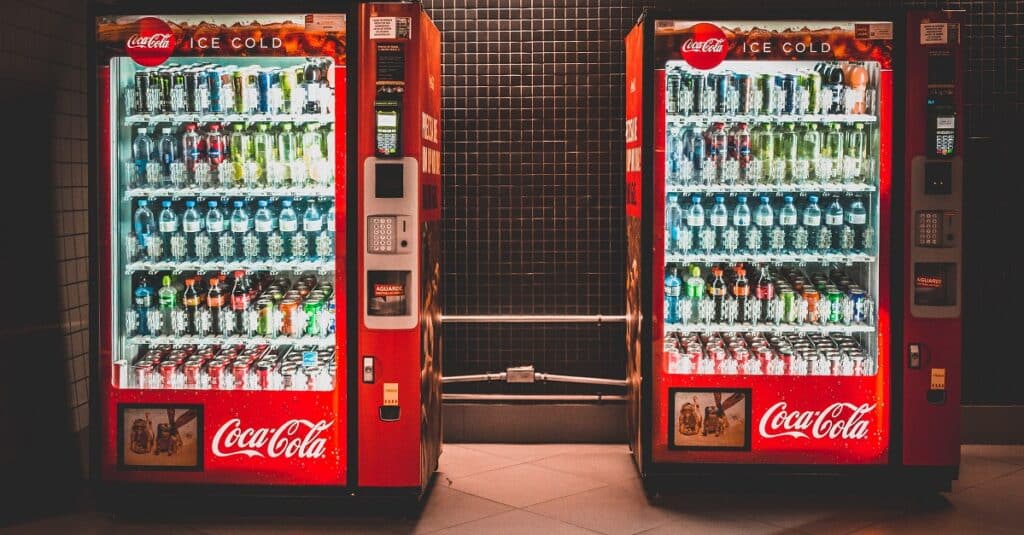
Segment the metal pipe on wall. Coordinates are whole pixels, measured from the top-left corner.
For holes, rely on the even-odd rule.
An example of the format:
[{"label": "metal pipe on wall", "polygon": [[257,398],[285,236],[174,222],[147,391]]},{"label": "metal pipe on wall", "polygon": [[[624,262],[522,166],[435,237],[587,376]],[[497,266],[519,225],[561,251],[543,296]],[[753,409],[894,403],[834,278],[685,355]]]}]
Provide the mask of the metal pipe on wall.
[{"label": "metal pipe on wall", "polygon": [[621,323],[626,321],[626,315],[442,315],[442,322],[451,323],[599,323]]}]

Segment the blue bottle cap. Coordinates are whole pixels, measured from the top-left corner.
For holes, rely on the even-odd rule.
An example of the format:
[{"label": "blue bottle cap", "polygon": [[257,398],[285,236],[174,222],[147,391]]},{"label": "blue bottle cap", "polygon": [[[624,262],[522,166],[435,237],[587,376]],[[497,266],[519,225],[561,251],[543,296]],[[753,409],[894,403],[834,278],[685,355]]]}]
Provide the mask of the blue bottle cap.
[{"label": "blue bottle cap", "polygon": [[192,208],[195,207],[195,201],[191,200],[189,200],[185,202],[185,206],[188,208]]},{"label": "blue bottle cap", "polygon": [[161,202],[163,208],[169,208],[171,205],[171,201],[167,200],[165,200]]},{"label": "blue bottle cap", "polygon": [[148,205],[148,201],[144,199],[140,199],[138,202],[138,206],[140,207],[144,207]]},{"label": "blue bottle cap", "polygon": [[267,205],[267,201],[265,200],[259,200],[258,202],[258,206],[261,207],[266,207]]},{"label": "blue bottle cap", "polygon": [[718,203],[723,203],[724,201],[724,196],[722,195],[716,195],[715,198],[715,202]]},{"label": "blue bottle cap", "polygon": [[818,201],[818,196],[814,195],[810,195],[808,198],[811,203],[817,203]]},{"label": "blue bottle cap", "polygon": [[700,203],[701,199],[702,198],[698,195],[693,195],[691,198],[691,200],[693,204],[697,204]]},{"label": "blue bottle cap", "polygon": [[292,205],[292,201],[289,199],[285,199],[280,202],[282,202],[282,206],[286,207],[290,207]]},{"label": "blue bottle cap", "polygon": [[241,208],[243,205],[243,201],[237,200],[233,202],[233,206],[236,208]]},{"label": "blue bottle cap", "polygon": [[218,206],[218,202],[213,200],[207,202],[207,204],[209,208],[215,208]]},{"label": "blue bottle cap", "polygon": [[769,198],[767,195],[763,195],[759,197],[760,202],[766,204],[769,202]]},{"label": "blue bottle cap", "polygon": [[784,196],[784,202],[788,203],[792,203],[793,202],[793,198],[791,195],[788,195]]},{"label": "blue bottle cap", "polygon": [[744,195],[739,195],[737,198],[738,202],[742,204],[745,204],[747,201],[747,197]]}]

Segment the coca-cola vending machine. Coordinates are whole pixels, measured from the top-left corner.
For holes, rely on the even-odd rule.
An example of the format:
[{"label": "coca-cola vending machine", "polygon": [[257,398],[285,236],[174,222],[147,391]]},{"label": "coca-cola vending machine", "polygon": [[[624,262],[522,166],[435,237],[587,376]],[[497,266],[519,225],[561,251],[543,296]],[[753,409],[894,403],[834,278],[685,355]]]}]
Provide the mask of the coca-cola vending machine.
[{"label": "coca-cola vending machine", "polygon": [[131,496],[142,486],[154,492],[213,486],[243,491],[251,487],[287,487],[290,493],[350,494],[383,489],[420,496],[436,468],[440,445],[439,217],[440,213],[440,36],[420,4],[303,4],[313,12],[176,11],[172,14],[103,11],[95,14],[92,164],[93,302],[95,470],[106,496]]},{"label": "coca-cola vending machine", "polygon": [[854,19],[819,18],[785,19],[647,12],[626,38],[627,347],[630,384],[629,435],[637,466],[649,485],[667,484],[684,474],[874,474],[945,489],[958,474],[961,337],[961,223],[963,116],[961,14],[950,12],[885,13]]}]

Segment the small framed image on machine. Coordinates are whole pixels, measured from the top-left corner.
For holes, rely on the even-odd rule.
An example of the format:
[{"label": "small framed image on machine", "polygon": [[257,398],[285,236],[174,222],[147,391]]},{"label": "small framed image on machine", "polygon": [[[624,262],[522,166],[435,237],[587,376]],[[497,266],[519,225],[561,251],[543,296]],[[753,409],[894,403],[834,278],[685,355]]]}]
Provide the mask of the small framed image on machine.
[{"label": "small framed image on machine", "polygon": [[118,465],[121,470],[160,470],[203,471],[203,422],[202,405],[140,404],[120,404],[118,408]]},{"label": "small framed image on machine", "polygon": [[668,419],[669,431],[669,449],[684,450],[688,449],[707,450],[735,450],[750,451],[751,389],[707,388],[673,388],[668,391],[671,405]]}]

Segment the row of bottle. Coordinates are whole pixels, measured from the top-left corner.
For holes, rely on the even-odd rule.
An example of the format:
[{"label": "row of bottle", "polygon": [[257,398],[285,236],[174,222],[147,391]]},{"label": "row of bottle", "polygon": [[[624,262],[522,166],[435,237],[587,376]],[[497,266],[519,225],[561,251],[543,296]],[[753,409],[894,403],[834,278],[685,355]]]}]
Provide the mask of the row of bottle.
[{"label": "row of bottle", "polygon": [[845,209],[836,196],[823,212],[818,203],[818,195],[809,195],[802,211],[798,210],[791,195],[783,196],[777,219],[770,196],[764,195],[759,197],[760,204],[752,211],[745,195],[739,195],[731,211],[726,205],[724,195],[717,195],[706,219],[701,195],[693,195],[688,209],[684,211],[677,193],[668,193],[665,216],[665,249],[668,254],[719,253],[729,254],[742,253],[754,254],[765,253],[783,254],[870,253],[874,246],[874,228],[868,224],[867,208],[859,198],[854,198]]},{"label": "row of bottle", "polygon": [[271,113],[312,114],[328,113],[334,106],[329,73],[332,62],[325,59],[309,59],[302,65],[275,68],[253,65],[240,67],[232,65],[223,66],[205,63],[182,66],[174,63],[135,72],[131,85],[124,89],[125,108],[137,114],[184,113],[204,113],[265,114]]},{"label": "row of bottle", "polygon": [[777,335],[727,333],[689,334],[674,333],[666,336],[663,348],[666,357],[668,373],[678,374],[769,375],[790,375],[873,376],[876,371],[876,363],[852,336],[836,334],[826,336],[814,333]]},{"label": "row of bottle", "polygon": [[664,284],[666,324],[694,325],[723,324],[868,324],[873,317],[873,302],[869,299],[865,290],[841,271],[834,270],[830,277],[817,273],[807,276],[795,268],[788,268],[783,276],[772,277],[767,266],[761,267],[756,283],[748,280],[746,270],[752,266],[741,264],[727,270],[721,266],[712,266],[709,277],[702,279],[700,269],[697,265],[690,266],[685,281],[680,278],[679,270],[672,265],[667,268]]},{"label": "row of bottle", "polygon": [[159,127],[160,137],[154,142],[147,127],[138,128],[132,143],[132,161],[124,163],[129,187],[180,187],[188,185],[207,187],[216,183],[226,187],[274,187],[298,185],[329,185],[333,178],[330,157],[334,133],[329,125],[307,122],[299,133],[292,123],[283,123],[272,129],[270,123],[256,123],[247,130],[244,123],[231,123],[227,134],[223,133],[221,123],[209,123],[202,133],[195,123],[187,123],[180,131],[170,126]]},{"label": "row of bottle", "polygon": [[140,199],[133,217],[132,235],[125,242],[125,253],[128,262],[141,261],[199,261],[301,261],[318,259],[326,260],[334,257],[335,211],[333,202],[305,201],[305,207],[300,218],[298,208],[291,199],[281,199],[277,211],[270,208],[271,200],[257,200],[255,214],[250,217],[246,201],[234,199],[229,215],[226,200],[223,205],[215,200],[207,201],[205,215],[197,207],[197,201],[185,200],[182,214],[171,200],[162,200],[159,218],[155,218],[147,199]]},{"label": "row of bottle", "polygon": [[248,347],[242,344],[228,346],[212,345],[162,345],[141,349],[139,355],[131,364],[131,374],[127,361],[114,362],[115,385],[122,387],[178,389],[331,390],[333,386],[336,367],[334,346],[319,347],[309,346],[280,346],[271,348],[266,343]]},{"label": "row of bottle", "polygon": [[768,122],[756,124],[753,129],[743,122],[730,126],[717,121],[708,128],[675,126],[669,127],[666,143],[666,179],[669,184],[691,185],[738,184],[864,183],[873,181],[876,173],[876,131],[863,123],[844,125],[839,123],[775,124]]},{"label": "row of bottle", "polygon": [[303,275],[293,284],[285,277],[270,278],[264,275],[250,275],[240,270],[234,272],[230,288],[225,274],[183,277],[181,286],[173,283],[171,275],[162,276],[162,286],[156,291],[150,286],[148,277],[139,277],[133,292],[133,307],[127,318],[127,331],[133,335],[148,336],[219,336],[223,335],[246,336],[319,336],[332,334],[335,329],[335,308],[333,284],[329,279],[319,282],[314,274]]},{"label": "row of bottle", "polygon": [[801,69],[794,72],[761,73],[705,72],[669,67],[666,73],[666,113],[671,114],[695,115],[720,114],[761,114],[768,115],[873,113],[875,101],[874,87],[869,87],[871,72],[865,64],[847,62],[820,62],[813,69]]}]

